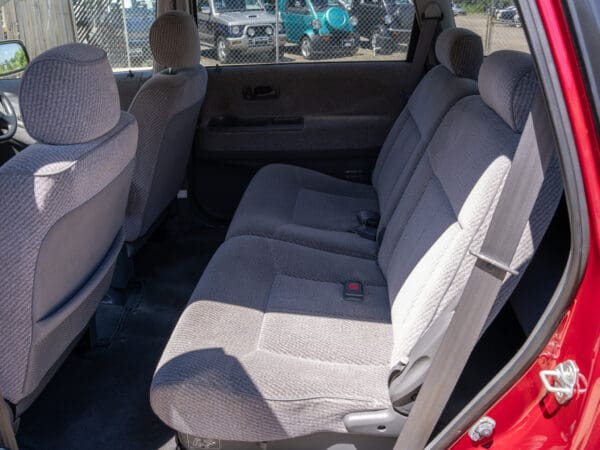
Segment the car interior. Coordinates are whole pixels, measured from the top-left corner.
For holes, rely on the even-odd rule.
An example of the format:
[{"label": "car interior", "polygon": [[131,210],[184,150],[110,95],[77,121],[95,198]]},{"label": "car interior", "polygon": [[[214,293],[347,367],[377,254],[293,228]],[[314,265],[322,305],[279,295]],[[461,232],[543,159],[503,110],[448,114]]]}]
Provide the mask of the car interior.
[{"label": "car interior", "polygon": [[[13,110],[16,127],[3,126],[0,147],[0,258],[3,262],[0,325],[0,390],[13,420],[19,446],[24,449],[118,448],[129,449],[391,449],[406,423],[430,363],[477,260],[534,103],[543,96],[534,59],[527,53],[507,49],[485,54],[480,35],[455,25],[450,0],[415,1],[416,19],[406,61],[243,65],[203,68],[197,26],[188,2],[158,1],[160,14],[148,32],[155,70],[114,75],[103,50],[80,42],[52,48],[33,59],[20,77],[0,79],[1,96]],[[511,264],[479,340],[435,428],[441,431],[519,350],[539,320],[563,274],[570,251],[570,228],[559,159],[556,150]],[[434,20],[431,37],[424,23]]]}]

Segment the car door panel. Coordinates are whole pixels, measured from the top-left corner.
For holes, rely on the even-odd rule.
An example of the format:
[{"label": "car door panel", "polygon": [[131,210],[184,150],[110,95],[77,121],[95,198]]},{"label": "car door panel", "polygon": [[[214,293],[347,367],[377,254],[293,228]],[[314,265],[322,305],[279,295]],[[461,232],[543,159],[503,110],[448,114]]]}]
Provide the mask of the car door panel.
[{"label": "car door panel", "polygon": [[341,178],[368,183],[375,160],[389,130],[405,104],[411,89],[410,64],[403,62],[354,62],[350,64],[325,63],[240,66],[228,66],[209,69],[208,91],[199,120],[190,175],[191,185],[196,201],[205,212],[220,219],[231,217],[249,181],[259,168],[269,163],[280,162],[299,165]]}]

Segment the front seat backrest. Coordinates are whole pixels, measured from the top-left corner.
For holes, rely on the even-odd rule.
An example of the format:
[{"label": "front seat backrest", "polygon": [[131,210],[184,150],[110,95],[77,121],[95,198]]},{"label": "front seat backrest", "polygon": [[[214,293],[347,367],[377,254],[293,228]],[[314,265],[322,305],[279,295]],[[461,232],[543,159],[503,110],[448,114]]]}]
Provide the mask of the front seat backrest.
[{"label": "front seat backrest", "polygon": [[121,112],[116,82],[104,51],[85,44],[70,44],[49,50],[33,60],[22,78],[19,100],[23,123],[30,135],[38,142],[19,153],[0,168],[0,260],[2,264],[0,308],[0,388],[7,399],[14,404],[27,404],[45,383],[54,368],[87,325],[101,299],[109,287],[116,258],[123,243],[122,227],[134,163],[137,140],[137,124],[131,115]]},{"label": "front seat backrest", "polygon": [[205,68],[200,65],[200,45],[198,32],[192,16],[180,11],[170,11],[157,18],[150,29],[150,44],[154,58],[159,65],[168,68],[156,74],[144,84],[133,100],[130,111],[138,120],[140,131],[137,155],[125,226],[127,242],[132,242],[145,235],[176,195],[183,182],[200,109],[206,92],[207,76]]}]

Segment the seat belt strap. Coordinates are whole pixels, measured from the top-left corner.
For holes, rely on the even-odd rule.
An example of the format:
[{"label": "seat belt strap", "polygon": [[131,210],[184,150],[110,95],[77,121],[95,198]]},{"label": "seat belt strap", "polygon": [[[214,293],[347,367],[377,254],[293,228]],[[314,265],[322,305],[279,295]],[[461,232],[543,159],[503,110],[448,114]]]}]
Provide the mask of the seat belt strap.
[{"label": "seat belt strap", "polygon": [[393,449],[424,449],[453,391],[485,324],[506,276],[515,273],[510,266],[534,206],[544,180],[544,175],[554,153],[553,135],[541,94],[538,92],[520,140],[494,213],[480,251],[472,253],[477,259],[439,348],[435,355],[407,421]]},{"label": "seat belt strap", "polygon": [[4,399],[1,390],[0,392],[0,448],[4,448],[8,450],[18,450],[18,447],[15,435],[9,406]]},{"label": "seat belt strap", "polygon": [[422,20],[419,36],[412,61],[412,77],[415,83],[418,83],[425,68],[425,64],[430,53],[436,30],[442,16],[441,11],[437,7],[435,8],[427,9]]}]

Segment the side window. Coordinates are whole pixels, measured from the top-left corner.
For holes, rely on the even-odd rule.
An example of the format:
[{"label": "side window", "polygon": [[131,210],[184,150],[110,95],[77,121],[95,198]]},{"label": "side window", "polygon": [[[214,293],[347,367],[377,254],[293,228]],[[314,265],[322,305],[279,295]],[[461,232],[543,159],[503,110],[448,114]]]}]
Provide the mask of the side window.
[{"label": "side window", "polygon": [[153,61],[148,40],[149,29],[155,17],[155,0],[9,0],[0,2],[0,22],[2,26],[2,39],[19,39],[23,41],[31,58],[54,46],[75,42],[89,43],[104,49],[114,70],[119,71],[135,68],[152,68]]},{"label": "side window", "polygon": [[[416,13],[412,0],[213,0],[216,13],[210,17],[199,17],[198,25],[202,44],[202,62],[205,66],[231,64],[298,63],[317,61],[329,62],[336,61],[396,61],[405,59]],[[201,9],[202,2],[198,0],[197,5]]]},{"label": "side window", "polygon": [[486,55],[499,50],[516,50],[526,52],[530,51],[517,8],[513,1],[482,0],[478,1],[453,2],[452,5],[456,26],[470,29],[481,36],[484,46],[484,51]]}]

